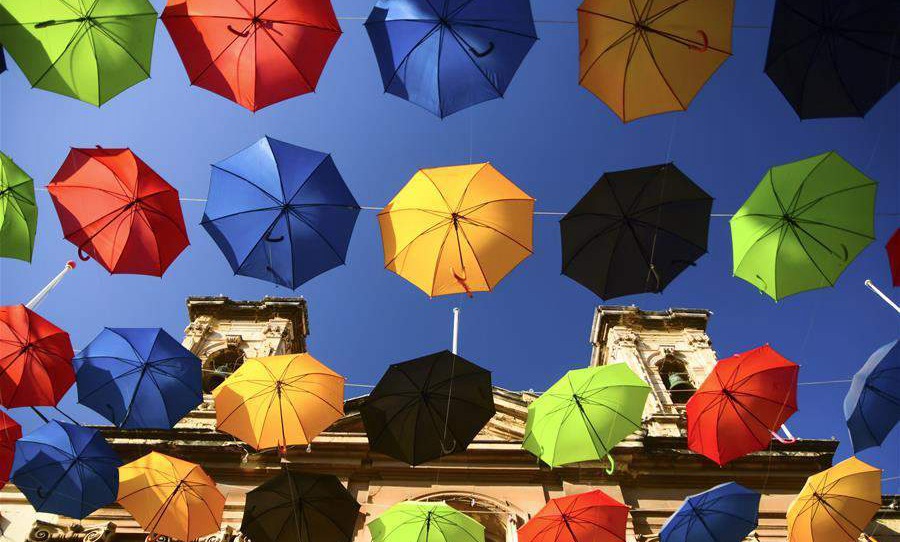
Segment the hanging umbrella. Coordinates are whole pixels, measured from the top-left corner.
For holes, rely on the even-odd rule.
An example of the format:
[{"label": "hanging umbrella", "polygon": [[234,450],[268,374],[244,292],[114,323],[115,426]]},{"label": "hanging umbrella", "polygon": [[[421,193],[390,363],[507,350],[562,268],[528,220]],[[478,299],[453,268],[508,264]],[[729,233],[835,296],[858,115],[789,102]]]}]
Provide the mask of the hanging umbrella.
[{"label": "hanging umbrella", "polygon": [[801,119],[839,117],[862,117],[900,81],[900,8],[894,0],[870,0],[849,3],[845,0],[776,0],[765,71],[792,106]]},{"label": "hanging umbrella", "polygon": [[552,467],[584,461],[597,460],[607,456],[611,462],[610,450],[627,436],[641,428],[641,421],[650,386],[635,374],[623,363],[572,370],[529,405],[523,447]]},{"label": "hanging umbrella", "polygon": [[900,286],[900,228],[898,228],[891,237],[886,246],[886,250],[888,255],[892,277],[892,282],[894,287]]},{"label": "hanging umbrella", "polygon": [[344,378],[331,370],[307,353],[266,357],[247,360],[214,390],[217,429],[232,435],[258,450],[277,447],[281,450],[288,446],[309,445],[313,439],[343,415]]},{"label": "hanging umbrella", "polygon": [[163,330],[158,328],[105,328],[74,359],[79,403],[90,408],[117,426],[128,429],[170,429],[183,417],[202,402],[201,379],[201,361]]},{"label": "hanging umbrella", "polygon": [[0,32],[4,46],[22,70],[32,86],[74,98],[98,106],[103,104],[125,90],[149,77],[157,13],[148,0],[128,0],[81,2],[62,0],[4,0],[0,13]]},{"label": "hanging umbrella", "polygon": [[473,519],[442,502],[401,502],[391,507],[368,525],[373,542],[485,542],[484,526]]},{"label": "hanging umbrella", "polygon": [[731,220],[734,274],[756,286],[775,300],[800,292],[834,285],[841,273],[874,238],[874,202],[877,185],[833,151],[800,161],[772,168]]},{"label": "hanging umbrella", "polygon": [[672,111],[686,110],[701,88],[731,53],[734,0],[661,2],[643,2],[584,0],[578,10],[580,54],[580,83],[604,102],[625,122],[650,115]]},{"label": "hanging umbrella", "polygon": [[606,173],[560,222],[563,255],[562,272],[606,300],[625,295],[649,292],[660,292],[683,271],[706,253],[709,223],[713,198],[695,184],[672,163],[635,169]]},{"label": "hanging umbrella", "polygon": [[28,262],[31,262],[37,223],[38,211],[35,197],[33,180],[23,171],[7,156],[0,151],[0,257],[14,258]]},{"label": "hanging umbrella", "polygon": [[8,481],[13,463],[15,446],[16,441],[22,437],[22,431],[21,426],[4,412],[0,411],[0,489],[2,489]]},{"label": "hanging umbrella", "polygon": [[0,73],[4,73],[7,69],[5,57],[2,46],[0,46]]},{"label": "hanging umbrella", "polygon": [[385,267],[403,277],[431,296],[492,290],[501,279],[532,253],[534,199],[528,196],[488,163],[420,170],[378,215],[383,243]]},{"label": "hanging umbrella", "polygon": [[788,542],[856,542],[881,506],[881,481],[882,471],[853,457],[851,457],[828,469],[809,477],[803,488],[788,508],[787,514],[788,530]]},{"label": "hanging umbrella", "polygon": [[900,348],[897,340],[883,346],[873,353],[865,364],[854,377],[849,391],[844,400],[844,413],[855,453],[881,445],[892,430],[900,421]]},{"label": "hanging umbrella", "polygon": [[178,192],[128,149],[72,149],[48,188],[59,216],[65,238],[77,246],[81,260],[93,258],[111,273],[121,273],[160,276],[189,243],[182,215]]},{"label": "hanging umbrella", "polygon": [[765,345],[718,362],[711,373],[688,401],[686,407],[689,449],[723,465],[750,453],[767,449],[775,433],[797,409],[797,381],[799,366],[783,357],[769,346]]},{"label": "hanging umbrella", "polygon": [[202,225],[217,244],[236,274],[257,278],[293,289],[321,273],[345,263],[349,243],[360,208],[344,182],[330,155],[292,145],[266,137],[231,157],[212,166],[211,182]]},{"label": "hanging umbrella", "polygon": [[313,92],[330,54],[342,32],[329,0],[289,0],[250,2],[243,0],[223,0],[216,2],[205,0],[168,0],[161,17],[176,46],[192,84],[216,93],[254,112],[291,97]]},{"label": "hanging umbrella", "polygon": [[282,473],[268,480],[247,494],[240,532],[255,542],[311,542],[315,540],[326,540],[332,542],[351,542],[355,533],[360,505],[335,475],[326,474],[313,474],[294,472],[285,469]]},{"label": "hanging umbrella", "polygon": [[625,542],[629,507],[615,500],[598,489],[588,492],[552,499],[524,525],[518,529],[518,541],[523,542]]},{"label": "hanging umbrella", "polygon": [[751,532],[757,528],[760,494],[750,490],[734,482],[721,484],[701,493],[689,496],[674,514],[668,518],[662,527],[659,536],[660,542],[696,542],[700,541],[721,542],[742,542]]},{"label": "hanging umbrella", "polygon": [[225,502],[225,498],[217,488],[215,483],[199,465],[185,461],[156,452],[152,452],[119,468],[119,480],[118,503],[132,515],[144,531],[150,534],[152,539],[161,536],[187,541],[192,541],[200,537],[217,532],[220,528]]},{"label": "hanging umbrella", "polygon": [[385,91],[423,107],[441,118],[481,102],[503,97],[517,70],[537,38],[529,0],[472,0],[464,2],[431,2],[419,0],[378,0],[365,23],[378,63]]},{"label": "hanging umbrella", "polygon": [[418,465],[451,453],[464,451],[495,413],[490,372],[448,351],[438,353],[397,364],[392,364],[360,408],[360,412],[371,450],[382,453],[411,465]]},{"label": "hanging umbrella", "polygon": [[6,408],[33,406],[55,406],[76,380],[71,362],[74,354],[68,334],[23,305],[0,307],[0,405]]},{"label": "hanging umbrella", "polygon": [[15,459],[12,474],[12,481],[38,512],[62,515],[81,520],[98,509],[115,502],[118,488],[118,469],[123,463],[97,430],[53,420],[20,439],[16,444]]}]

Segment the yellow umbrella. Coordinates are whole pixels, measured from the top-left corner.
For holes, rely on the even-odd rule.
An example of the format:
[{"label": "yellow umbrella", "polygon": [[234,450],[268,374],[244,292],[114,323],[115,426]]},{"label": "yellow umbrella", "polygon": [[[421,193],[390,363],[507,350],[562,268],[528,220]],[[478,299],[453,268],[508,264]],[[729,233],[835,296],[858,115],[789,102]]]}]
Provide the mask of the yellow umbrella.
[{"label": "yellow umbrella", "polygon": [[156,452],[151,453],[119,468],[119,482],[118,501],[153,538],[163,536],[184,541],[190,541],[219,531],[226,499],[217,488],[215,483],[199,465],[178,459]]},{"label": "yellow umbrella", "polygon": [[731,54],[734,0],[584,0],[579,9],[580,63],[580,83],[603,101],[625,122],[646,116],[671,111],[685,110],[704,84]]},{"label": "yellow umbrella", "polygon": [[824,471],[809,477],[802,490],[791,504],[787,513],[789,542],[855,542],[881,506],[881,479],[883,471],[852,457]]},{"label": "yellow umbrella", "polygon": [[309,444],[315,437],[343,415],[344,378],[331,370],[307,353],[302,353],[247,360],[213,391],[218,429],[234,436],[256,449],[260,449]]},{"label": "yellow umbrella", "polygon": [[532,253],[534,199],[527,195],[488,163],[419,170],[378,216],[383,240],[385,267],[403,277],[431,296],[492,290],[501,279]]}]

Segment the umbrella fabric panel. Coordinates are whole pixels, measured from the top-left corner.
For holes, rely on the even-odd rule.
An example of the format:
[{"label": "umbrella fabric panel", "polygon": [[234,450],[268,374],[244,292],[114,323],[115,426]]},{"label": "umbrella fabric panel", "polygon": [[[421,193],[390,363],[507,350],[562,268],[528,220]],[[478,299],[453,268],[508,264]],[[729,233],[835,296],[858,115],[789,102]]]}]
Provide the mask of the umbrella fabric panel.
[{"label": "umbrella fabric panel", "polygon": [[[35,196],[33,180],[7,156],[0,151],[0,257],[16,258],[30,263],[32,256],[37,224],[38,211]],[[0,50],[0,58],[2,58],[2,50]]]},{"label": "umbrella fabric panel", "polygon": [[0,490],[8,482],[14,459],[15,445],[16,441],[22,437],[22,430],[20,425],[5,413],[0,412]]},{"label": "umbrella fabric panel", "polygon": [[869,448],[881,445],[900,420],[900,349],[896,340],[875,351],[854,377],[844,402],[844,413],[847,423],[853,448],[856,453]]}]

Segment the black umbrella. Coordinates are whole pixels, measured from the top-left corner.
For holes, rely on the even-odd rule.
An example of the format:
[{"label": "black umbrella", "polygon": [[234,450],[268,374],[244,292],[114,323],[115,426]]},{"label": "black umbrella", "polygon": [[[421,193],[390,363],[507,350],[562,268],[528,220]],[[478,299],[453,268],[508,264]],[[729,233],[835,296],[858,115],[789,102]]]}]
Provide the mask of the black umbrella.
[{"label": "black umbrella", "polygon": [[495,413],[490,372],[448,351],[438,353],[390,366],[360,409],[371,449],[412,465],[417,465],[451,453],[463,451]]},{"label": "black umbrella", "polygon": [[241,532],[253,542],[350,542],[354,536],[360,505],[335,476],[295,472],[285,469],[282,473],[270,479],[247,494]]},{"label": "black umbrella", "polygon": [[5,57],[4,52],[2,46],[0,46],[0,73],[1,73],[5,72],[7,68],[6,65]]},{"label": "black umbrella", "polygon": [[900,79],[900,3],[896,0],[776,0],[765,71],[791,104],[801,119],[836,117],[863,117]]},{"label": "black umbrella", "polygon": [[712,198],[671,163],[604,174],[600,179],[560,222],[562,242],[562,273],[586,287],[605,300],[625,295],[661,291],[676,277],[706,252]]}]

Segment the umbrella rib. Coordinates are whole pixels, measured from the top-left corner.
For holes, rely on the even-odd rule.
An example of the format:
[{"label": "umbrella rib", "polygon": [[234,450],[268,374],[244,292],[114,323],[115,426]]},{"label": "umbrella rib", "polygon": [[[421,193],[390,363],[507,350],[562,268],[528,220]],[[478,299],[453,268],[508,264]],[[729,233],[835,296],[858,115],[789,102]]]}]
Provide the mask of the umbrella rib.
[{"label": "umbrella rib", "polygon": [[[476,28],[486,29],[534,40],[539,39],[534,35],[496,27],[478,22],[474,22],[478,20],[470,19],[466,19],[464,20],[456,20],[452,23],[457,26],[466,26]],[[489,22],[504,22],[497,20],[485,20]]]},{"label": "umbrella rib", "polygon": [[81,21],[67,44],[60,54],[32,84],[32,88],[35,88],[47,75],[66,54],[73,45],[83,37],[84,33],[83,31],[87,21]]},{"label": "umbrella rib", "polygon": [[[204,69],[200,71],[196,77],[190,80],[190,84],[193,85],[203,77],[210,68],[214,66],[219,59],[230,49],[233,44],[243,37],[242,35],[255,26],[251,21],[243,30],[241,33],[236,33],[236,35],[210,62]],[[214,163],[211,167],[217,167]]]},{"label": "umbrella rib", "polygon": [[[768,227],[767,231],[758,237],[744,253],[741,257],[740,261],[735,265],[733,267],[736,272],[742,265],[748,254],[754,246],[761,242],[765,238],[774,233],[779,232],[783,233],[787,224],[784,220],[779,219],[776,223]],[[779,246],[781,242],[779,241]]]},{"label": "umbrella rib", "polygon": [[812,201],[805,204],[801,207],[794,210],[795,216],[804,214],[812,207],[825,199],[848,192],[854,190],[866,188],[872,188],[876,186],[874,182],[863,184],[841,189],[821,196]]},{"label": "umbrella rib", "polygon": [[[300,76],[305,84],[310,90],[314,90],[315,86],[310,82],[306,76],[293,59],[282,46],[269,32],[268,28],[261,26],[263,32],[283,55],[294,68]],[[302,183],[305,184],[308,178]],[[276,0],[273,4],[278,1]]]},{"label": "umbrella rib", "polygon": [[48,188],[52,185],[53,191],[57,191],[65,189],[76,189],[95,190],[120,199],[127,204],[130,200],[127,195],[102,188],[94,186],[82,185],[75,185],[68,182],[51,182]]},{"label": "umbrella rib", "polygon": [[[329,154],[325,154],[322,159],[310,173],[306,177],[297,189],[288,198],[285,193],[285,203],[291,205],[293,201],[299,194],[309,183],[319,170],[328,160],[332,156]],[[279,173],[279,181],[283,177],[280,166],[277,160],[275,160],[276,167]],[[339,173],[337,177],[340,177]]]},{"label": "umbrella rib", "polygon": [[[452,214],[454,207],[447,200],[445,195],[434,180],[428,174],[426,168],[419,171],[430,183],[434,189],[446,206],[447,212]],[[468,181],[471,183],[472,178]]]},{"label": "umbrella rib", "polygon": [[827,276],[812,256],[803,241],[802,241],[795,228],[799,229],[827,251],[836,257],[839,257],[836,253],[817,239],[811,235],[804,229],[793,224],[788,223],[789,229],[803,250],[804,253],[819,273],[826,281],[830,286],[834,286],[834,282]]},{"label": "umbrella rib", "polygon": [[468,222],[475,226],[487,228],[515,243],[530,254],[532,254],[533,250],[527,247],[507,233],[485,222],[465,216],[466,217],[460,217],[460,222],[464,223]]},{"label": "umbrella rib", "polygon": [[[457,215],[462,214],[461,208],[464,201],[468,193],[471,186],[474,182],[476,177],[486,168],[488,167],[489,163],[483,163],[480,168],[471,175],[467,181],[465,186],[461,194],[454,211]],[[448,205],[448,211],[450,208],[449,203]]]},{"label": "umbrella rib", "polygon": [[[130,57],[149,79],[150,74],[144,66],[135,57],[117,38],[114,34],[101,25],[95,25],[97,29],[101,32],[111,41]],[[155,18],[156,13],[151,14],[144,14],[141,16],[151,16]],[[99,69],[98,71],[98,79],[99,77]],[[90,32],[89,28],[88,32]]]},{"label": "umbrella rib", "polygon": [[[633,38],[636,33],[632,23],[624,23],[633,26],[627,32],[613,42],[597,55],[588,67],[584,71],[579,80],[579,84],[583,84],[583,82],[603,56],[614,48],[623,44],[631,38],[632,38],[631,46],[634,42]],[[581,9],[577,11],[596,15],[605,16]],[[629,61],[630,63],[631,54],[629,54]]]},{"label": "umbrella rib", "polygon": [[854,96],[852,95],[847,86],[842,73],[838,67],[836,57],[836,48],[835,39],[831,38],[827,43],[832,66],[836,77],[848,100],[859,117],[864,117],[865,113],[858,105]]},{"label": "umbrella rib", "polygon": [[256,189],[265,196],[272,200],[272,202],[276,204],[274,208],[279,208],[285,203],[252,181],[232,171],[225,169],[217,164],[212,164],[211,167],[244,181],[245,182]]},{"label": "umbrella rib", "polygon": [[678,233],[663,226],[632,217],[631,219],[633,222],[637,222],[649,228],[651,227],[658,230],[671,235],[680,239],[684,241],[705,253],[707,249],[698,245],[692,241],[687,239]]},{"label": "umbrella rib", "polygon": [[448,31],[466,55],[466,56],[481,75],[491,86],[499,97],[505,95],[497,86],[496,84],[476,61],[473,57],[471,50],[474,48],[452,28],[454,27],[448,25]]},{"label": "umbrella rib", "polygon": [[[416,44],[412,46],[408,52],[398,64],[391,77],[384,85],[385,91],[387,91],[393,83],[402,67],[407,61],[414,51],[426,41],[432,37],[437,30],[441,28],[441,24],[435,24],[435,26],[428,31]],[[386,21],[380,24],[386,24],[391,21]]]},{"label": "umbrella rib", "polygon": [[459,209],[455,212],[460,215],[466,215],[480,211],[482,209],[488,205],[496,203],[511,202],[522,202],[524,203],[533,202],[534,200],[530,198],[502,198],[501,199],[489,200],[463,209]]},{"label": "umbrella rib", "polygon": [[229,218],[245,214],[249,214],[259,212],[269,211],[281,209],[281,205],[269,207],[245,210],[214,218],[207,218],[200,223],[203,224],[215,224],[215,222]]},{"label": "umbrella rib", "polygon": [[656,69],[671,95],[675,98],[682,110],[687,108],[670,83],[658,61],[655,55],[652,47],[647,36],[647,32],[651,32],[656,33],[671,40],[683,45],[679,40],[673,39],[673,37],[648,27],[646,32],[638,32],[638,35],[644,44],[651,59]]},{"label": "umbrella rib", "polygon": [[[460,233],[472,252],[473,258],[485,283],[487,286],[489,291],[492,291],[494,285],[490,283],[483,267],[471,241],[461,224],[456,233],[458,242]],[[465,271],[464,267],[462,271]]]},{"label": "umbrella rib", "polygon": [[385,267],[392,265],[400,256],[403,253],[408,249],[419,239],[424,236],[439,230],[442,227],[449,226],[452,222],[448,219],[438,223],[424,230],[412,239],[401,249],[395,252],[395,254],[393,258],[385,264]]},{"label": "umbrella rib", "polygon": [[[289,208],[288,213],[292,215],[303,223],[319,237],[323,240],[336,257],[340,260],[342,264],[345,264],[345,257],[341,256],[332,244],[330,240],[324,235],[305,218],[300,213],[296,212],[293,208]],[[290,233],[290,223],[288,220],[288,228]]]},{"label": "umbrella rib", "polygon": [[799,218],[794,220],[799,223],[811,224],[817,226],[826,227],[844,232],[850,234],[865,238],[865,239],[874,240],[874,237],[852,230],[831,224]]}]

